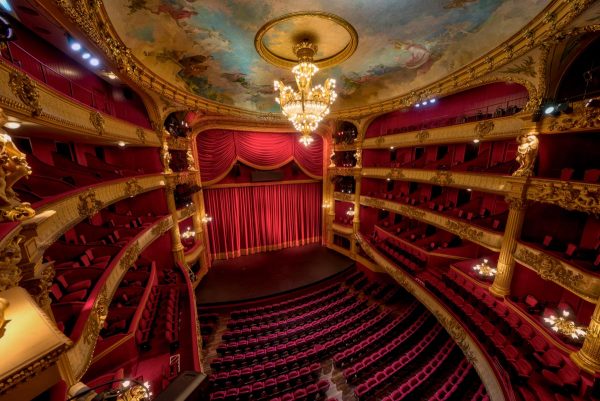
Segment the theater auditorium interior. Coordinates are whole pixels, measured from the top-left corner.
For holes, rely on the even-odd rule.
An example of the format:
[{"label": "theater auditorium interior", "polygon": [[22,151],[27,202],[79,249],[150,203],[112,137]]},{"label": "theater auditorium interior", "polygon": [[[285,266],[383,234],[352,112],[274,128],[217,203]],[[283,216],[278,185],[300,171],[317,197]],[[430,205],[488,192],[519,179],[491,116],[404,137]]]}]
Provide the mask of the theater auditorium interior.
[{"label": "theater auditorium interior", "polygon": [[0,401],[600,401],[600,0],[0,0]]}]

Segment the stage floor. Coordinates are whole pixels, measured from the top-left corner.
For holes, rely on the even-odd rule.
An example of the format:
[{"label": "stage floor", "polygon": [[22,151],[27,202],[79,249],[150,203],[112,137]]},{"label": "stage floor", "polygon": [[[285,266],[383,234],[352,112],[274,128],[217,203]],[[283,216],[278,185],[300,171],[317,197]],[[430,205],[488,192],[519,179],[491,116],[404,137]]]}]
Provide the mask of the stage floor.
[{"label": "stage floor", "polygon": [[197,302],[205,305],[244,301],[275,295],[303,287],[320,281],[336,274],[352,266],[354,262],[350,259],[338,253],[318,244],[304,246],[240,257],[235,259],[215,261],[210,270],[200,283],[196,290]]}]

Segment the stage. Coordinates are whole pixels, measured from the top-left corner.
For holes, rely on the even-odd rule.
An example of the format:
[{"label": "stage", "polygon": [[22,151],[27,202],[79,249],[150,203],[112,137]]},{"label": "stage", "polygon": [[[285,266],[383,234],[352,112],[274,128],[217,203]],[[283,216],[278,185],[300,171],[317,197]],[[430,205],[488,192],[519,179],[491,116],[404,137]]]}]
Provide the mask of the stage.
[{"label": "stage", "polygon": [[304,246],[240,257],[235,259],[215,261],[207,274],[200,283],[196,290],[198,305],[212,305],[253,300],[276,295],[284,293],[317,283],[344,271],[355,264],[352,260],[338,253],[318,244]]}]

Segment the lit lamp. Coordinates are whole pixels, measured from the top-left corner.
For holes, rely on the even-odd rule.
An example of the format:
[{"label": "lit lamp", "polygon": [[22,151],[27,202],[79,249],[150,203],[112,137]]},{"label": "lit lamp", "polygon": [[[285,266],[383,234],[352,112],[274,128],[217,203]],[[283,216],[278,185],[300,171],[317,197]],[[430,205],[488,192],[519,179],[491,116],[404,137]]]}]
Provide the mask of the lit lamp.
[{"label": "lit lamp", "polygon": [[575,340],[579,340],[584,339],[587,333],[586,328],[581,326],[577,326],[575,322],[569,318],[570,314],[568,310],[563,310],[561,313],[562,316],[558,316],[552,315],[549,317],[545,317],[544,320],[548,325],[550,329],[557,333],[571,338]]},{"label": "lit lamp", "polygon": [[324,85],[318,85],[312,88],[312,77],[320,70],[313,62],[313,58],[317,50],[317,46],[309,41],[305,40],[294,46],[293,50],[299,61],[292,69],[297,85],[298,91],[280,81],[274,81],[274,89],[279,92],[276,102],[280,104],[283,113],[292,123],[295,129],[303,134],[299,141],[306,146],[313,142],[311,134],[322,120],[330,111],[330,106],[335,100],[337,96],[335,92],[335,79],[327,78]]},{"label": "lit lamp", "polygon": [[497,272],[496,268],[490,267],[488,259],[483,259],[483,262],[473,266],[473,270],[480,276],[484,278],[491,278],[495,276]]},{"label": "lit lamp", "polygon": [[354,208],[350,207],[346,212],[346,216],[347,215],[351,217],[353,217],[355,214]]},{"label": "lit lamp", "polygon": [[196,234],[195,232],[191,230],[191,227],[187,227],[185,232],[182,233],[181,236],[184,239],[189,239],[194,238]]},{"label": "lit lamp", "polygon": [[202,217],[202,222],[204,223],[208,223],[212,222],[213,218],[211,216],[207,215],[206,215]]},{"label": "lit lamp", "polygon": [[121,382],[120,386],[103,391],[92,399],[101,401],[106,400],[131,401],[146,401],[150,400],[153,394],[150,390],[150,383],[147,381],[143,383],[132,379],[118,379],[103,383],[79,393],[67,400],[68,401],[76,401],[88,399],[88,395],[96,389],[109,385]]},{"label": "lit lamp", "polygon": [[328,202],[323,202],[322,207],[324,209],[328,209],[330,207],[330,203]]}]

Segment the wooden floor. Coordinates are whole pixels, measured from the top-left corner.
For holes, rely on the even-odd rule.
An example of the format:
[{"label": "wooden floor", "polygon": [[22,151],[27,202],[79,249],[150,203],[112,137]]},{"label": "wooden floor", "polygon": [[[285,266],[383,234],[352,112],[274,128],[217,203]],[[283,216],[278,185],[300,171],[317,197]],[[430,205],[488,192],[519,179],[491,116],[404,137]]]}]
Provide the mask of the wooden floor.
[{"label": "wooden floor", "polygon": [[354,262],[350,259],[336,252],[317,244],[304,246],[246,256],[228,260],[215,261],[207,275],[203,278],[196,291],[198,304],[210,305],[243,301],[276,295],[316,283],[343,271],[352,266]]}]

